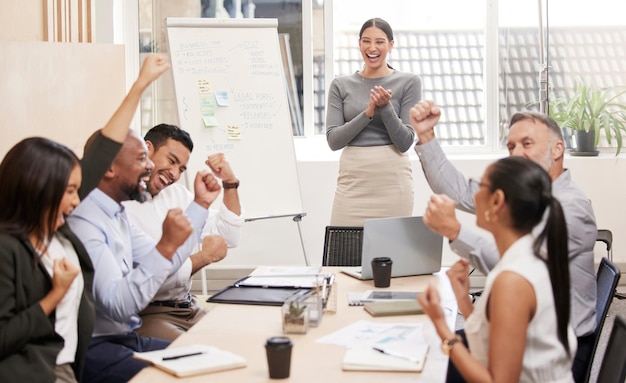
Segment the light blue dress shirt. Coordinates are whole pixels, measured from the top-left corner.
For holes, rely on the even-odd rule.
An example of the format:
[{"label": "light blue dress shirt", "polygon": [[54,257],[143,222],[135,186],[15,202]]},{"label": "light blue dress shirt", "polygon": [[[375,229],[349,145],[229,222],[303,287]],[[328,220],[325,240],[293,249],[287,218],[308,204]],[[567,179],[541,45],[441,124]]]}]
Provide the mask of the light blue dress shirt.
[{"label": "light blue dress shirt", "polygon": [[81,203],[67,219],[69,226],[83,243],[89,254],[95,270],[93,285],[93,292],[96,309],[96,321],[93,336],[113,335],[131,332],[141,324],[141,318],[136,314],[148,305],[170,273],[175,272],[189,256],[200,237],[201,232],[209,212],[193,201],[185,212],[195,231],[177,251],[170,262],[156,250],[156,241],[128,221],[124,207],[116,202],[99,189],[95,189]]}]

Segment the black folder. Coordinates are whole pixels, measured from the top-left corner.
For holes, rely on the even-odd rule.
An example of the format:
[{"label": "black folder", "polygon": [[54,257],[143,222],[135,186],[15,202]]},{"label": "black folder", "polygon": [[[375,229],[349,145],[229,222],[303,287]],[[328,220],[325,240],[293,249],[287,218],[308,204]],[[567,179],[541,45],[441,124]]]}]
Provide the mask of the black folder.
[{"label": "black folder", "polygon": [[310,288],[294,287],[276,287],[248,286],[235,284],[225,288],[208,298],[206,302],[238,304],[277,306],[282,306],[285,301],[290,298],[303,295],[310,291]]}]

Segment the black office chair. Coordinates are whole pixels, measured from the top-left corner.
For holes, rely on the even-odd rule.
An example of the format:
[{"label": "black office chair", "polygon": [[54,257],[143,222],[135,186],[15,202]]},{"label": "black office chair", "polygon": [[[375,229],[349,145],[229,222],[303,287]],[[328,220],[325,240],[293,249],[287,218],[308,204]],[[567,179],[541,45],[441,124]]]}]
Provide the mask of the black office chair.
[{"label": "black office chair", "polygon": [[616,316],[614,322],[602,362],[598,372],[597,382],[606,383],[622,383],[626,381],[626,322],[621,316]]},{"label": "black office chair", "polygon": [[[598,229],[597,233],[597,237],[596,242],[602,242],[606,245],[607,255],[610,261],[613,261],[612,257],[613,249],[612,244],[613,236],[611,231],[607,229]],[[614,295],[619,299],[626,299],[626,295],[616,291]]]},{"label": "black office chair", "polygon": [[596,329],[594,335],[594,344],[587,367],[586,382],[588,382],[590,377],[592,365],[600,337],[601,332],[620,277],[620,270],[614,263],[604,256],[600,263],[597,273],[597,291],[596,314]]},{"label": "black office chair", "polygon": [[608,256],[609,260],[613,261],[612,256],[612,244],[613,236],[611,231],[607,229],[598,229],[597,234],[597,239],[596,241],[602,242],[606,244],[607,254],[607,258]]},{"label": "black office chair", "polygon": [[360,266],[363,242],[363,227],[333,226],[326,226],[322,266]]}]

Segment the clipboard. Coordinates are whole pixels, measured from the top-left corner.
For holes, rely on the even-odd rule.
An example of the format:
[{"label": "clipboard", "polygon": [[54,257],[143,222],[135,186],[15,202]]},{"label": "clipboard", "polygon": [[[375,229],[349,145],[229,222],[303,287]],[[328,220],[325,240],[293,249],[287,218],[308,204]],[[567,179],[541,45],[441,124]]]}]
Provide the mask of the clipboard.
[{"label": "clipboard", "polygon": [[312,289],[301,287],[278,287],[256,286],[250,286],[235,284],[225,288],[208,298],[206,302],[220,303],[256,305],[277,306],[282,306],[285,301],[289,298],[304,295]]}]

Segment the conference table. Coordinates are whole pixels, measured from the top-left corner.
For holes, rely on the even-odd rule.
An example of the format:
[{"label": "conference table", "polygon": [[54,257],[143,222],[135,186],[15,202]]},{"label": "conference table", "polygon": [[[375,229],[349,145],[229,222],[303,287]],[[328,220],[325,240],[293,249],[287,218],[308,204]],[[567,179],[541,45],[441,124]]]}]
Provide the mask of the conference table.
[{"label": "conference table", "polygon": [[[281,307],[219,303],[214,305],[203,319],[187,332],[174,341],[170,348],[194,344],[206,344],[236,353],[246,359],[248,367],[183,378],[178,378],[154,367],[147,367],[132,379],[132,383],[187,382],[229,382],[246,383],[274,381],[269,376],[264,345],[267,339],[274,336],[288,336],[293,343],[290,378],[281,380],[300,383],[313,382],[357,382],[361,383],[376,382],[445,382],[448,358],[440,349],[441,343],[429,318],[425,315],[409,315],[382,317],[372,317],[360,306],[349,306],[348,292],[362,292],[379,289],[373,286],[373,281],[362,281],[344,274],[336,267],[323,267],[322,273],[335,273],[337,313],[325,313],[318,327],[311,327],[306,334],[282,334]],[[423,337],[430,346],[423,372],[342,371],[342,360],[347,348],[336,344],[320,343],[316,341],[360,320],[381,323],[423,323]],[[434,284],[440,292],[448,326],[454,330],[457,313],[457,304],[444,269],[431,275],[392,278],[390,287],[379,290],[422,291],[430,284]]]}]

